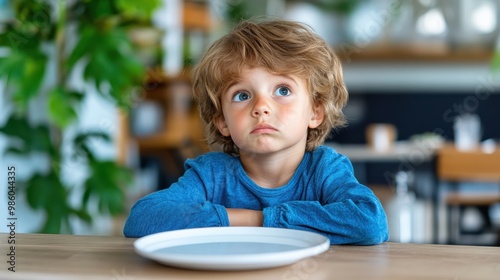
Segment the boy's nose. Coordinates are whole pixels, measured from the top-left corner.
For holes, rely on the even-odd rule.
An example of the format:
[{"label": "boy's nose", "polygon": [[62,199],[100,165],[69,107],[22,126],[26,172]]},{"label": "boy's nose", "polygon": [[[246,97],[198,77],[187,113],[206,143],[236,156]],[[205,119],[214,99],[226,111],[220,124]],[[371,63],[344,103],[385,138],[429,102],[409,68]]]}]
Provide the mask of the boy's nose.
[{"label": "boy's nose", "polygon": [[272,114],[268,103],[262,98],[257,97],[256,100],[256,102],[252,111],[252,116],[257,117],[259,117]]},{"label": "boy's nose", "polygon": [[257,110],[259,109],[252,111],[252,115],[255,117],[259,117],[265,115],[269,115],[270,113],[270,111],[266,109]]}]

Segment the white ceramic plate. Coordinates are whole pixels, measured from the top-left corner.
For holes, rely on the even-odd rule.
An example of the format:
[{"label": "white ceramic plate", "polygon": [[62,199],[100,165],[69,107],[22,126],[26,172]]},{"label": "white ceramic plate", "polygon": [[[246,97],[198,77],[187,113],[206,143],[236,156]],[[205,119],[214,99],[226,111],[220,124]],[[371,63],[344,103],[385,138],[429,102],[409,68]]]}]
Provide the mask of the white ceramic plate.
[{"label": "white ceramic plate", "polygon": [[330,244],[329,239],[319,234],[300,230],[258,227],[212,227],[210,228],[202,228],[179,230],[153,234],[137,239],[134,243],[135,250],[140,255],[166,265],[191,269],[214,270],[240,270],[261,269],[282,266],[292,264],[302,259],[320,254],[328,250]]}]

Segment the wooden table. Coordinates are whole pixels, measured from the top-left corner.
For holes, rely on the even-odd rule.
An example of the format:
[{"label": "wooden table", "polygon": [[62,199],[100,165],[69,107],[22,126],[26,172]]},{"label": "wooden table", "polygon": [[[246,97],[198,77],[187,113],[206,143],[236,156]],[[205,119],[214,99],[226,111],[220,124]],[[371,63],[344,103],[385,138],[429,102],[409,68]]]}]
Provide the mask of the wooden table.
[{"label": "wooden table", "polygon": [[62,279],[66,280],[81,279],[131,280],[148,279],[208,279],[225,280],[246,279],[250,280],[261,279],[292,279],[296,280],[309,279],[462,279],[499,279],[500,271],[500,248],[484,247],[387,243],[376,246],[333,246],[326,252],[318,256],[306,259],[289,266],[263,270],[227,272],[183,270],[165,266],[141,257],[134,252],[132,239],[120,237],[20,234],[15,235],[15,272],[9,271],[10,246],[7,242],[9,235],[0,233],[1,245],[1,257],[0,279],[26,279],[53,280]]}]

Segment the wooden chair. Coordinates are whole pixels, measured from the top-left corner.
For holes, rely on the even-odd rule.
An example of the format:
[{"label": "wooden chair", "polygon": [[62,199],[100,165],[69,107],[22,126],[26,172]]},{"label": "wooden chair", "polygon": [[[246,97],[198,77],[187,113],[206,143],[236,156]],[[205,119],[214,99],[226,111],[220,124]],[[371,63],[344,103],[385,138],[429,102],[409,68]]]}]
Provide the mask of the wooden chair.
[{"label": "wooden chair", "polygon": [[500,203],[500,192],[484,194],[476,193],[467,193],[459,192],[456,187],[461,182],[479,182],[500,183],[500,149],[497,148],[493,153],[486,153],[479,149],[465,152],[457,150],[453,144],[446,144],[437,151],[437,174],[438,180],[450,182],[454,189],[446,195],[445,202],[448,209],[448,243],[453,244],[459,241],[461,230],[460,225],[461,215],[465,207],[473,206],[486,208],[496,203]]}]

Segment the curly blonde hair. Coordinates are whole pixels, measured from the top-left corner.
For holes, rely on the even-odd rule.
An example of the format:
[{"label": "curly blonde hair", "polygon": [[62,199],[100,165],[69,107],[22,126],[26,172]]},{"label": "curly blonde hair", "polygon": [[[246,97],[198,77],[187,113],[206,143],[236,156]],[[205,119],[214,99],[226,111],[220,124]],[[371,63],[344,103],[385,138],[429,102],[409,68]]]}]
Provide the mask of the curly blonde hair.
[{"label": "curly blonde hair", "polygon": [[221,144],[225,153],[239,154],[238,148],[230,137],[223,136],[216,127],[215,120],[223,117],[221,102],[221,96],[227,90],[231,83],[239,79],[242,69],[249,68],[262,67],[271,72],[277,74],[294,75],[306,80],[313,105],[324,107],[324,121],[317,127],[308,131],[306,150],[311,151],[323,143],[331,130],[343,126],[346,122],[342,110],[348,100],[348,93],[344,83],[341,62],[327,43],[308,26],[297,22],[279,19],[254,20],[243,21],[233,28],[231,32],[214,42],[205,53],[193,71],[193,87],[194,97],[199,106],[200,114],[206,126],[208,144]]}]

